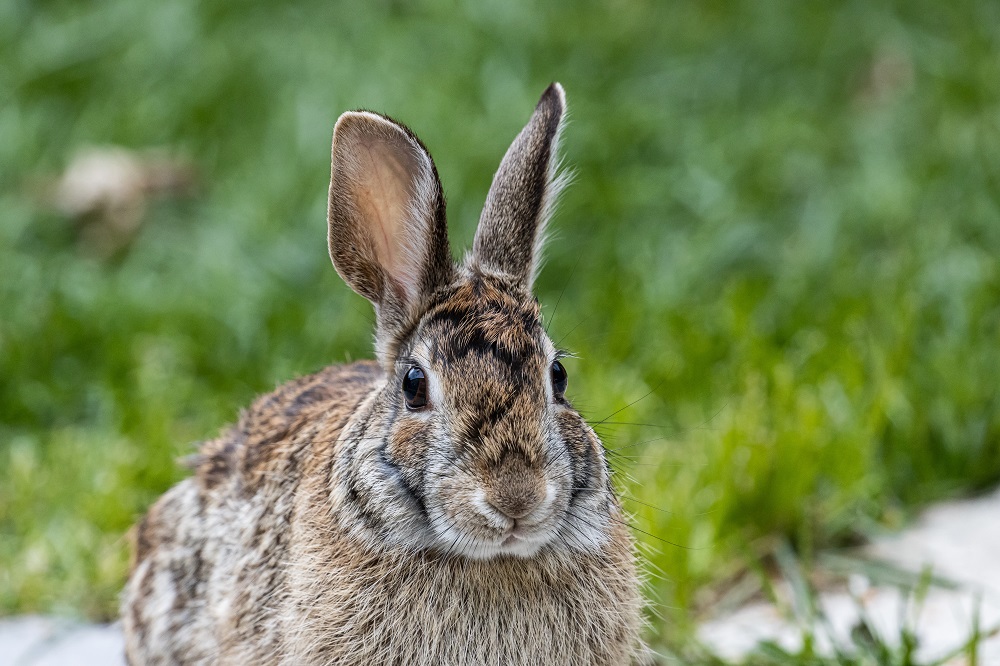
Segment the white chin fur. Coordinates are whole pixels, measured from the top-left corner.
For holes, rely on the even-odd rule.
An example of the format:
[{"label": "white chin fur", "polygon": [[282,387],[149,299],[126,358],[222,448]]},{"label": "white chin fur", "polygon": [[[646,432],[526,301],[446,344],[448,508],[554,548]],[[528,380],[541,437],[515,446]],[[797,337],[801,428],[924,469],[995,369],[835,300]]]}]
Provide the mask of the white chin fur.
[{"label": "white chin fur", "polygon": [[529,558],[535,556],[550,539],[541,539],[527,540],[519,539],[511,542],[487,543],[470,543],[454,550],[455,553],[476,560],[487,560],[503,556],[509,556],[523,558]]}]

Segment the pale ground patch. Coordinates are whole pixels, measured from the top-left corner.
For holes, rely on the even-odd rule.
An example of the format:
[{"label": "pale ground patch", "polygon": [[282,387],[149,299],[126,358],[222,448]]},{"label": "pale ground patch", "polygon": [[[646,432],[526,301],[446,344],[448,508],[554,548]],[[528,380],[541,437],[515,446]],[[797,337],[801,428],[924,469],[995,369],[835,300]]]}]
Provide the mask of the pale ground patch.
[{"label": "pale ground patch", "polygon": [[0,621],[0,666],[119,666],[124,664],[122,633],[118,625],[87,625],[64,620],[43,617],[31,616]]},{"label": "pale ground patch", "polygon": [[[981,498],[940,504],[929,509],[912,527],[896,535],[879,539],[865,549],[865,554],[917,572],[930,565],[937,576],[959,583],[958,590],[931,589],[918,616],[909,615],[920,641],[919,656],[928,659],[951,652],[968,639],[975,607],[979,608],[981,627],[985,630],[1000,625],[1000,491]],[[44,617],[25,617],[0,621],[0,666],[118,666],[123,664],[121,631],[118,625],[97,626]],[[794,649],[801,633],[770,604],[756,603],[703,625],[698,635],[722,656],[738,658],[762,640],[772,640]],[[819,600],[828,619],[833,640],[844,641],[858,618],[858,597],[873,623],[888,640],[899,636],[900,621],[908,615],[898,589],[870,584],[861,576],[852,577],[851,592],[829,592]],[[980,664],[1000,664],[1000,634],[983,641],[978,659]],[[951,663],[957,666],[966,663],[960,658]]]},{"label": "pale ground patch", "polygon": [[[908,621],[918,637],[918,658],[926,660],[943,657],[959,649],[969,638],[974,616],[978,609],[981,631],[1000,627],[1000,491],[982,498],[944,503],[928,509],[915,524],[898,534],[878,539],[863,550],[863,554],[913,572],[920,572],[929,566],[934,575],[957,583],[957,589],[931,588],[918,612],[907,606],[898,588],[875,585],[860,575],[852,576],[848,591],[824,593],[819,602],[830,623],[818,633],[822,648],[829,649],[831,639],[846,646],[852,628],[859,622],[859,603],[884,639],[890,642],[899,637],[902,623]],[[722,656],[736,658],[745,654],[761,641],[772,640],[789,650],[799,647],[801,632],[770,603],[754,603],[703,625],[699,632],[700,639]],[[1000,635],[993,635],[980,643],[979,664],[1000,664]],[[950,662],[957,666],[967,661],[960,657]]]}]

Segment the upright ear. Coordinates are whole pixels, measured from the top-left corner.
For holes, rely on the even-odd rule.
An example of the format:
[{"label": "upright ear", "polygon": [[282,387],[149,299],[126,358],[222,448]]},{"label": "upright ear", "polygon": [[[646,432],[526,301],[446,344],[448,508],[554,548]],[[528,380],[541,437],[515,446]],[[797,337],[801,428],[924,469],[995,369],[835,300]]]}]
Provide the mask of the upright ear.
[{"label": "upright ear", "polygon": [[377,349],[383,362],[391,359],[402,335],[417,321],[432,291],[451,280],[454,269],[448,245],[444,197],[433,161],[419,140],[404,126],[383,116],[367,112],[347,112],[340,117],[334,129],[328,212],[329,251],[336,270],[353,290],[374,303],[377,319]]},{"label": "upright ear", "polygon": [[539,263],[544,229],[558,190],[558,183],[555,177],[557,140],[565,110],[565,94],[559,83],[553,83],[544,92],[531,118],[507,151],[495,176],[488,194],[475,237],[471,259],[472,265],[488,271],[506,274],[523,287],[530,289]]}]

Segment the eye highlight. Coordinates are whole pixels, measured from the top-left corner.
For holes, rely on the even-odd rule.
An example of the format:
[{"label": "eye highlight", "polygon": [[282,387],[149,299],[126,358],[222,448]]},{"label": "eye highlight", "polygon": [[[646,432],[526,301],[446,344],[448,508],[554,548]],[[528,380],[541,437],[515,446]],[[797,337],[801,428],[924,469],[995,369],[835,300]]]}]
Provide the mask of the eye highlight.
[{"label": "eye highlight", "polygon": [[552,364],[550,370],[550,374],[554,396],[559,400],[563,399],[565,391],[567,387],[568,377],[566,370],[559,360],[555,360]]},{"label": "eye highlight", "polygon": [[403,379],[402,386],[402,390],[407,408],[411,410],[417,410],[427,406],[427,382],[424,371],[417,366],[412,366],[407,372]]}]

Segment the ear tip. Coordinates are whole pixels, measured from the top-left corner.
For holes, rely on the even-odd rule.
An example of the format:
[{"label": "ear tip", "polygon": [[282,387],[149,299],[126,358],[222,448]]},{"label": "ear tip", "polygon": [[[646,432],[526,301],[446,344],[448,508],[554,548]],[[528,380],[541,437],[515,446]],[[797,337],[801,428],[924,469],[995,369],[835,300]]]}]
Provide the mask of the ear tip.
[{"label": "ear tip", "polygon": [[429,155],[425,146],[408,127],[388,116],[367,110],[356,110],[343,113],[338,119],[333,130],[332,151],[335,159],[340,155],[353,152],[361,145],[388,144],[399,147],[406,146],[417,155],[423,154],[429,163]]},{"label": "ear tip", "polygon": [[565,110],[566,106],[566,97],[564,89],[559,82],[552,82],[543,93],[538,103],[538,107],[554,107],[560,116]]},{"label": "ear tip", "polygon": [[395,123],[382,115],[372,112],[364,110],[356,110],[342,113],[336,122],[334,128],[334,137],[353,131],[368,128],[376,128],[396,125]]}]

